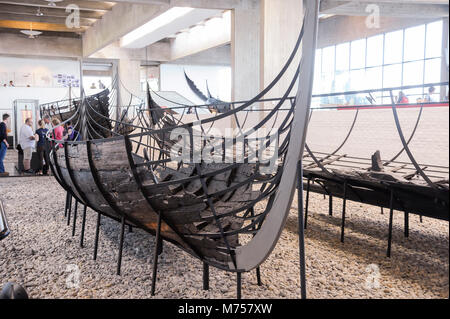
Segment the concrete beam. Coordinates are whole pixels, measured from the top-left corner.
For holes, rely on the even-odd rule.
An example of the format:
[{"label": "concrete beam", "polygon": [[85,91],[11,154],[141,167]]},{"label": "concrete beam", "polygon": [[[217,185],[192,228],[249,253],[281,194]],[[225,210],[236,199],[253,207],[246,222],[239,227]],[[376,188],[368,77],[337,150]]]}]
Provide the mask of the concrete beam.
[{"label": "concrete beam", "polygon": [[179,59],[173,60],[169,62],[170,64],[185,65],[211,65],[218,66],[216,65],[231,66],[231,49],[230,45],[224,45],[222,46],[213,48],[202,51],[196,54],[190,55]]},{"label": "concrete beam", "polygon": [[197,26],[186,32],[183,32],[177,35],[176,38],[171,41],[171,59],[173,60],[178,59],[204,51],[213,48],[225,45],[231,43],[231,12],[227,11],[221,18],[217,17],[207,21],[203,26]]},{"label": "concrete beam", "polygon": [[407,18],[381,17],[379,28],[367,28],[366,23],[366,17],[358,16],[345,16],[337,15],[326,19],[320,20],[319,25],[319,33],[317,47],[321,48],[337,44],[356,40],[377,35],[381,33],[394,31],[422,24],[425,24],[436,20],[436,18],[417,18],[413,19]]},{"label": "concrete beam", "polygon": [[14,34],[0,33],[0,55],[19,56],[27,57],[31,56],[42,57],[52,57],[75,58],[80,58],[82,53],[81,46],[81,39],[70,38],[50,37],[41,36],[35,39],[29,39],[26,37],[19,37]]},{"label": "concrete beam", "polygon": [[87,30],[83,36],[83,56],[89,56],[121,38],[126,34],[149,21],[156,16],[167,10],[168,6],[145,5],[118,3],[112,8],[111,12],[104,15],[102,19],[98,21],[91,27]]},{"label": "concrete beam", "polygon": [[159,42],[152,45],[147,48],[137,49],[128,49],[119,47],[121,42],[117,41],[113,43],[91,55],[89,58],[102,59],[114,59],[121,60],[127,59],[131,60],[148,61],[152,61],[165,62],[170,60],[170,44],[167,42]]},{"label": "concrete beam", "polygon": [[[219,10],[203,9],[188,9],[190,12],[185,12],[177,18],[173,20],[170,15],[170,11],[159,16],[145,25],[135,30],[121,39],[121,46],[128,48],[141,48],[152,44],[168,37],[182,30],[189,28],[210,18],[220,15],[223,12]],[[191,44],[204,40],[203,37],[209,38],[209,34],[204,32],[197,38],[191,40],[195,40]],[[154,26],[152,31],[142,35],[141,29],[148,30],[148,26]],[[158,22],[167,21],[166,19],[172,19],[173,21],[166,24],[162,23],[157,26]]]},{"label": "concrete beam", "polygon": [[448,2],[445,4],[438,4],[442,1],[434,1],[439,3],[435,4],[429,2],[419,1],[399,2],[375,1],[367,2],[361,1],[357,2],[353,1],[344,1],[324,0],[321,4],[321,14],[330,14],[356,16],[367,16],[374,13],[370,10],[367,10],[368,6],[373,4],[377,5],[380,11],[380,15],[384,17],[395,17],[414,18],[418,17],[422,18],[435,17],[447,17],[449,8]]},{"label": "concrete beam", "polygon": [[[110,2],[98,2],[82,0],[72,1],[74,0],[65,0],[60,2],[55,2],[55,6],[51,8],[65,9],[68,5],[72,4],[76,4],[81,10],[105,12],[110,11],[114,4]],[[26,6],[39,7],[47,7],[43,0],[18,0],[14,1],[8,0],[0,0],[0,4],[9,4]]]},{"label": "concrete beam", "polygon": [[[139,4],[158,5],[168,5],[170,4],[170,0],[115,0],[112,2],[121,3]],[[96,2],[105,1],[103,0],[85,0],[88,1],[92,1]]]},{"label": "concrete beam", "polygon": [[[16,5],[4,4],[0,4],[0,12],[3,13],[13,14],[28,15],[36,16],[37,11],[36,7]],[[45,7],[40,7],[40,12],[42,12],[45,17],[62,17],[66,18],[69,14],[63,9],[55,8],[47,6]],[[96,19],[100,19],[103,14],[102,12],[94,11],[86,11],[80,10],[80,18]]]}]

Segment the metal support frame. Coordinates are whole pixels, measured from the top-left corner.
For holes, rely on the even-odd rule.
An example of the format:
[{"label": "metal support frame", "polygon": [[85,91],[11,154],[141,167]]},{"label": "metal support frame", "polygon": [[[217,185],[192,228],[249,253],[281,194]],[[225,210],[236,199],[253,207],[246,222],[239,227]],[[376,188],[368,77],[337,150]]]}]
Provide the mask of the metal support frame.
[{"label": "metal support frame", "polygon": [[242,299],[242,274],[241,272],[237,272],[236,275],[236,288],[237,286],[236,292],[237,298],[238,300]]},{"label": "metal support frame", "polygon": [[69,207],[67,215],[67,226],[71,225],[70,224],[71,215],[72,205],[72,200],[73,196],[70,196],[69,201]]},{"label": "metal support frame", "polygon": [[160,243],[161,229],[161,215],[159,214],[158,216],[157,227],[155,243],[155,247],[154,251],[152,279],[151,291],[151,295],[154,296],[155,294],[156,282],[158,259],[159,246],[161,242]]},{"label": "metal support frame", "polygon": [[99,237],[99,233],[101,221],[101,215],[102,214],[98,213],[97,218],[96,229],[94,245],[94,253],[93,260],[95,260],[97,259],[98,245]]},{"label": "metal support frame", "polygon": [[407,239],[409,236],[409,214],[408,212],[404,212],[404,235]]},{"label": "metal support frame", "polygon": [[78,202],[79,201],[75,200],[75,204],[74,211],[73,220],[72,233],[72,237],[75,236],[76,224],[77,214],[78,206]]},{"label": "metal support frame", "polygon": [[203,262],[203,290],[209,290],[209,265],[205,262]]},{"label": "metal support frame", "polygon": [[82,220],[82,225],[80,237],[80,247],[83,248],[84,246],[84,237],[85,231],[86,219],[87,205],[84,205]]},{"label": "metal support frame", "polygon": [[[310,187],[310,183],[311,179],[309,175],[307,178],[307,182],[306,199],[305,208],[304,225],[304,229],[307,229],[307,224],[309,205],[309,201]],[[299,208],[300,207],[300,203],[298,203]],[[302,182],[301,178],[299,182]],[[301,191],[303,188],[302,186]],[[300,192],[300,187],[299,190]]]},{"label": "metal support frame", "polygon": [[122,256],[124,239],[125,227],[125,218],[126,217],[122,216],[121,223],[121,231],[120,235],[119,248],[117,264],[117,275],[120,275],[121,273],[121,268]]},{"label": "metal support frame", "polygon": [[68,208],[69,208],[70,193],[68,192],[66,192],[66,200],[65,204],[64,217],[67,217]]},{"label": "metal support frame", "polygon": [[342,219],[341,228],[341,242],[344,243],[345,224],[346,205],[347,198],[347,180],[344,180],[343,201]]},{"label": "metal support frame", "polygon": [[307,299],[306,284],[306,273],[305,252],[305,248],[304,233],[305,225],[303,225],[304,218],[303,215],[303,169],[301,159],[297,165],[298,201],[298,225],[299,247],[299,259],[300,271],[301,299]]},{"label": "metal support frame", "polygon": [[331,195],[329,195],[329,216],[333,216],[333,196]]},{"label": "metal support frame", "polygon": [[392,234],[393,222],[393,214],[394,210],[393,208],[394,196],[394,192],[392,188],[390,191],[390,209],[389,222],[388,241],[387,253],[387,257],[390,257],[391,255]]}]

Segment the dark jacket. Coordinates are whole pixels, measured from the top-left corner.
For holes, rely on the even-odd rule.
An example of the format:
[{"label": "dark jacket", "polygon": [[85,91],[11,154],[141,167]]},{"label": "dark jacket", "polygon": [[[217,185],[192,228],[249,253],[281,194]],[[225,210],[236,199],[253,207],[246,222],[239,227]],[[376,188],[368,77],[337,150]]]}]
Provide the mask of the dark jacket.
[{"label": "dark jacket", "polygon": [[0,142],[2,142],[7,139],[7,131],[6,124],[4,122],[0,122]]}]

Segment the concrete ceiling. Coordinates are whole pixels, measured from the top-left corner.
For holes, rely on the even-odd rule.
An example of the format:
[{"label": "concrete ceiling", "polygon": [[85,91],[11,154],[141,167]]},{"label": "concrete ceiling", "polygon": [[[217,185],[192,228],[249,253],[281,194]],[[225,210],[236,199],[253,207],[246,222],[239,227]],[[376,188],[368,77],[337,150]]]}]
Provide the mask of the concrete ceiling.
[{"label": "concrete ceiling", "polygon": [[[58,36],[77,37],[99,20],[102,16],[110,11],[117,1],[68,0],[54,2],[55,6],[50,6],[48,1],[44,0],[18,0],[14,1],[8,0],[0,0],[0,29],[4,32],[16,33],[16,30],[29,29],[38,30],[44,32],[44,35],[53,36]],[[66,12],[66,8],[71,4],[76,4],[80,10],[79,14],[80,20],[79,28],[71,28],[66,26],[66,19],[71,12]],[[43,13],[38,16],[38,12]]]},{"label": "concrete ceiling", "polygon": [[[55,6],[49,6],[49,2],[45,0],[0,0],[0,32],[18,33],[23,29],[32,29],[41,31],[47,36],[81,37],[81,35],[98,23],[104,16],[109,14],[115,5],[144,5],[155,10],[177,6],[187,6],[195,8],[214,9],[224,10],[242,6],[244,2],[240,0],[114,0],[110,1],[92,0],[66,0],[54,2]],[[449,2],[445,0],[364,0],[353,1],[332,0],[321,0],[321,13],[324,18],[335,15],[366,16],[370,14],[367,10],[369,4],[376,4],[380,10],[381,16],[412,18],[427,18],[448,17]],[[71,4],[76,4],[80,9],[80,28],[68,28],[65,23],[67,17],[70,13],[66,12],[66,7]],[[39,9],[42,15],[37,15]]]}]

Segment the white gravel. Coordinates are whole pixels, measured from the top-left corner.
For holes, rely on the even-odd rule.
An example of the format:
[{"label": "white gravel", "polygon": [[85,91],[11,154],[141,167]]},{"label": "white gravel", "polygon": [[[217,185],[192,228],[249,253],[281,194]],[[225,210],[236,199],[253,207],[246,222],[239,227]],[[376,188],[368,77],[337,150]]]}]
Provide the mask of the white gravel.
[{"label": "white gravel", "polygon": [[[122,276],[115,276],[118,247],[119,224],[104,218],[100,236],[98,261],[92,261],[96,214],[88,209],[85,248],[79,248],[79,237],[81,226],[81,208],[78,213],[76,237],[71,237],[71,230],[63,216],[64,211],[65,193],[52,177],[28,178],[0,178],[0,196],[4,201],[11,230],[10,236],[0,242],[0,285],[12,280],[24,285],[32,298],[150,298],[152,255],[155,239],[141,230],[135,230],[131,233],[126,232],[122,266]],[[403,213],[395,214],[392,255],[390,259],[386,257],[388,214],[380,215],[380,209],[352,202],[348,203],[346,237],[345,244],[339,242],[341,200],[334,199],[334,217],[328,217],[328,199],[312,193],[310,203],[310,213],[306,235],[307,288],[309,298],[449,298],[449,223],[425,218],[421,224],[418,216],[410,216],[410,238],[403,238]],[[202,291],[202,263],[170,244],[165,243],[159,266],[156,298],[235,298],[235,275],[210,268],[210,291]],[[297,210],[293,208],[286,227],[274,252],[261,268],[263,287],[257,286],[255,272],[243,274],[243,298],[299,298],[299,285],[297,223]],[[80,269],[79,288],[72,285],[76,276],[75,268]]]}]

